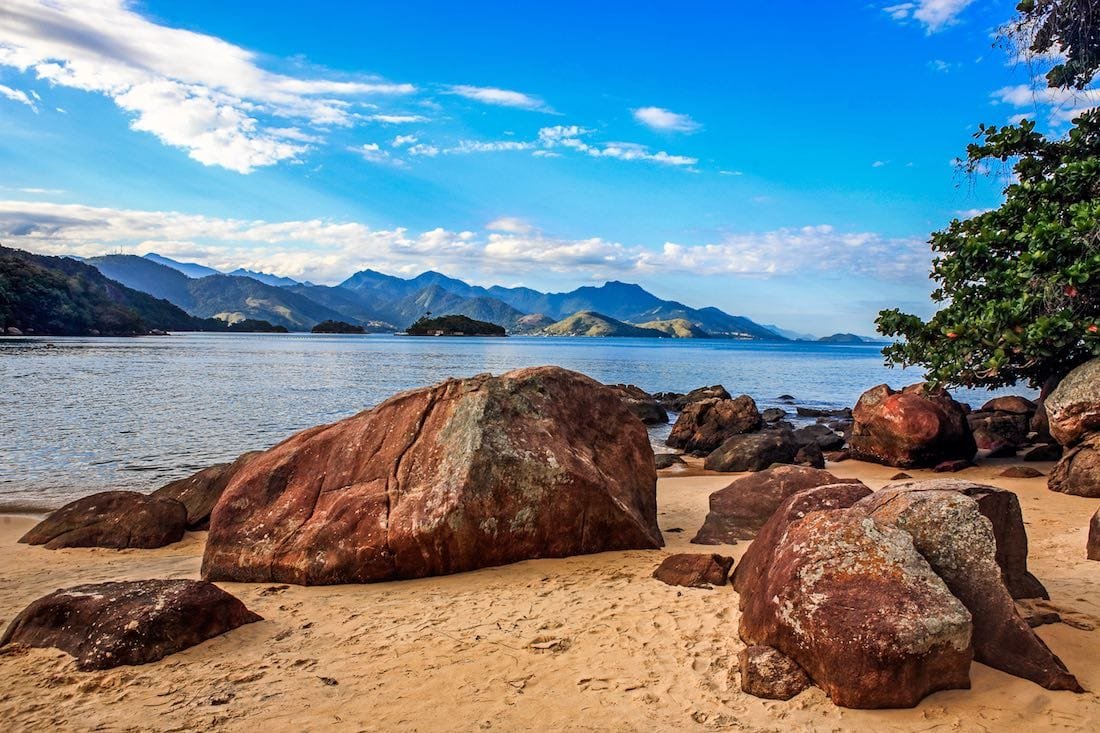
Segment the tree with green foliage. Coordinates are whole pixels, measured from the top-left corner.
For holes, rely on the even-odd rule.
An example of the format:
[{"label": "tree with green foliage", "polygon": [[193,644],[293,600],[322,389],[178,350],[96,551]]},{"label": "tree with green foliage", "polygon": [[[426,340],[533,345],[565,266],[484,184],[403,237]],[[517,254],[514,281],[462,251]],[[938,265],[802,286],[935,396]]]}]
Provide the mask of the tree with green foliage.
[{"label": "tree with green foliage", "polygon": [[[944,306],[927,321],[895,309],[881,311],[876,322],[881,334],[902,339],[883,350],[889,364],[924,366],[928,380],[943,385],[973,387],[1002,387],[1024,381],[1037,388],[1100,353],[1100,109],[1080,114],[1066,136],[1053,140],[1036,131],[1034,122],[1026,120],[1011,126],[979,126],[977,141],[968,146],[965,166],[972,175],[996,162],[1013,162],[1014,180],[1004,191],[1005,201],[1000,207],[966,220],[954,219],[946,229],[932,235],[930,243],[935,256],[930,277],[938,284],[931,298]],[[1077,84],[1080,77],[1100,49],[1096,36],[1085,42],[1076,39],[1072,58],[1080,59],[1066,74],[1050,77],[1052,83]],[[1021,13],[1028,13],[1026,6],[1044,6],[1048,21],[1057,23],[1065,8],[1082,4],[1073,0],[1021,4]],[[1039,54],[1063,36],[1047,30],[1048,45],[1031,49]]]},{"label": "tree with green foliage", "polygon": [[1016,5],[1020,15],[1005,32],[1025,55],[1044,56],[1053,51],[1060,55],[1060,60],[1045,76],[1050,87],[1084,89],[1100,69],[1100,0],[1023,0]]}]

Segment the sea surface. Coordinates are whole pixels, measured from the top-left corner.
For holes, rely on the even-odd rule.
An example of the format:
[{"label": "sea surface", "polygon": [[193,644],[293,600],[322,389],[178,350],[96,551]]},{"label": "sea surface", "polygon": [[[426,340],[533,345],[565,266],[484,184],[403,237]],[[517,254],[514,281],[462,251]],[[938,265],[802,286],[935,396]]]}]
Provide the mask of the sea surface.
[{"label": "sea surface", "polygon": [[[550,363],[579,371],[606,383],[633,383],[649,391],[686,391],[703,385],[722,384],[733,394],[749,393],[762,409],[780,405],[777,396],[792,394],[800,406],[831,408],[852,406],[865,389],[884,382],[899,386],[920,380],[919,372],[885,368],[879,346],[617,338],[420,338],[372,335],[256,334],[180,334],[139,338],[0,338],[0,511],[44,511],[91,492],[119,489],[146,491],[246,451],[268,447],[300,429],[350,416],[400,391],[446,379]],[[992,394],[1034,394],[1021,389],[957,392],[956,397],[977,407]],[[651,430],[652,441],[659,447],[669,428],[665,425]]]}]

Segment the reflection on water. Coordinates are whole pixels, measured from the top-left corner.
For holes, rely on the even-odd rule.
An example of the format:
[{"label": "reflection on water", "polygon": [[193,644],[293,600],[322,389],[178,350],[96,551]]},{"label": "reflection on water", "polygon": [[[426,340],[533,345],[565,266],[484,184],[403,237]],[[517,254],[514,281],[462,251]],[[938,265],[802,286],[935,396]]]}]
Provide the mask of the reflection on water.
[{"label": "reflection on water", "polygon": [[[107,489],[148,490],[245,451],[268,446],[305,427],[342,418],[373,405],[399,391],[452,377],[553,363],[585,373],[603,382],[630,382],[650,391],[680,391],[721,382],[733,393],[750,393],[764,409],[781,393],[793,394],[803,406],[850,407],[865,388],[885,381],[897,385],[918,380],[918,375],[884,368],[878,347],[678,340],[547,338],[425,338],[288,334],[187,334],[129,339],[87,338],[52,339],[0,338],[0,509],[55,507],[76,496]],[[979,404],[988,393],[961,394],[960,398]]]}]

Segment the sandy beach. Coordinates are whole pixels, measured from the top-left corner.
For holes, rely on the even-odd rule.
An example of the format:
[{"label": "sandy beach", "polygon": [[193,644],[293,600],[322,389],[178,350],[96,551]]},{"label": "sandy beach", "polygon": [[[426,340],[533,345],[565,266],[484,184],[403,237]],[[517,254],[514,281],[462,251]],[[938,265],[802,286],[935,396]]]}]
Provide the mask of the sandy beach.
[{"label": "sandy beach", "polygon": [[[837,708],[815,687],[787,702],[764,701],[741,693],[736,668],[739,648],[737,596],[728,586],[710,590],[669,587],[649,577],[665,553],[715,551],[740,557],[749,543],[709,548],[688,543],[706,514],[708,495],[737,477],[698,470],[664,471],[658,483],[659,521],[667,543],[665,550],[605,553],[559,560],[532,561],[445,577],[367,585],[308,587],[220,583],[266,619],[154,663],[99,672],[77,672],[71,658],[58,650],[9,648],[0,653],[0,716],[6,730],[338,730],[357,731],[570,730],[575,731],[772,730],[962,731],[1040,730],[1095,731],[1100,705],[1100,563],[1085,560],[1086,524],[1100,502],[1047,491],[1045,478],[1007,479],[996,476],[1010,462],[992,461],[954,476],[1013,490],[1019,495],[1030,539],[1030,568],[1049,589],[1053,604],[1069,622],[1043,626],[1038,632],[1090,693],[1052,692],[976,663],[971,667],[972,689],[933,694],[912,710],[859,711]],[[32,600],[62,586],[118,579],[198,578],[205,533],[188,534],[183,542],[157,550],[47,550],[15,542],[36,520],[28,516],[4,516],[0,518],[0,623],[6,624]],[[848,460],[828,467],[838,477],[859,477],[876,490],[897,470]],[[914,479],[943,475],[913,470]],[[1051,464],[1031,464],[1049,473]]]}]

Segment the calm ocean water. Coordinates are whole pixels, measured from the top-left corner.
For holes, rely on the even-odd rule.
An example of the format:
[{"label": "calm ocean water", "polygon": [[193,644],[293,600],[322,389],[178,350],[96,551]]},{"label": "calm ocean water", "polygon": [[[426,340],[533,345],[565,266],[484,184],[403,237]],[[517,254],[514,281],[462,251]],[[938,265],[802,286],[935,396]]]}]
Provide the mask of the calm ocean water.
[{"label": "calm ocean water", "polygon": [[[299,429],[351,415],[399,391],[456,376],[502,372],[522,366],[554,364],[583,372],[601,381],[633,383],[649,391],[683,391],[720,382],[732,393],[753,395],[761,409],[777,405],[776,396],[791,393],[802,406],[851,407],[864,389],[886,381],[897,387],[918,380],[920,374],[885,368],[877,345],[772,344],[715,340],[600,339],[516,337],[503,339],[366,336],[185,334],[131,339],[83,338],[0,338],[0,510],[47,510],[83,494],[110,489],[148,490],[245,451],[270,446]],[[956,394],[976,406],[991,395],[985,391]],[[667,433],[667,427],[653,431],[655,443]],[[1029,394],[1025,389],[1000,392]]]}]

